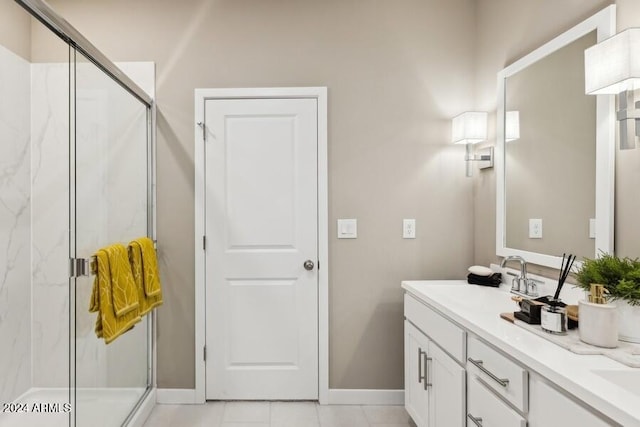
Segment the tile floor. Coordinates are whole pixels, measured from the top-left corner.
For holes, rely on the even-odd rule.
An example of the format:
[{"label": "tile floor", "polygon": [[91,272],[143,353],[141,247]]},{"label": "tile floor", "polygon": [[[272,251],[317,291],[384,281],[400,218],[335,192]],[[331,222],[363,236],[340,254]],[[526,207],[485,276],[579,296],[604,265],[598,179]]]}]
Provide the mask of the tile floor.
[{"label": "tile floor", "polygon": [[204,405],[156,405],[144,427],[409,427],[414,426],[403,406],[363,406],[319,405],[314,402],[209,402]]}]

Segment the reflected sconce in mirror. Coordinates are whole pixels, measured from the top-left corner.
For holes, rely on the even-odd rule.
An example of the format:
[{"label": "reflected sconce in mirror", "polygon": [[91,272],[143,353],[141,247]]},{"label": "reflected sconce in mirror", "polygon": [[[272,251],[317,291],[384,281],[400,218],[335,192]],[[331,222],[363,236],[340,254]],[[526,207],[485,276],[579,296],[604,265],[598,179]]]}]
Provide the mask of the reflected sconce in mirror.
[{"label": "reflected sconce in mirror", "polygon": [[452,119],[452,142],[456,144],[466,144],[466,152],[465,156],[466,166],[466,176],[471,178],[472,174],[471,162],[478,161],[480,169],[490,168],[493,167],[493,146],[479,151],[474,155],[473,145],[487,139],[487,118],[488,114],[485,112],[465,112]]},{"label": "reflected sconce in mirror", "polygon": [[519,112],[520,111],[507,111],[505,117],[505,141],[508,142],[518,140],[520,137]]},{"label": "reflected sconce in mirror", "polygon": [[640,89],[640,28],[629,28],[585,50],[585,92],[592,95],[611,94],[618,95],[617,119],[620,123],[620,149],[629,149],[636,148],[636,137],[640,135],[640,100],[637,95],[637,89]]}]

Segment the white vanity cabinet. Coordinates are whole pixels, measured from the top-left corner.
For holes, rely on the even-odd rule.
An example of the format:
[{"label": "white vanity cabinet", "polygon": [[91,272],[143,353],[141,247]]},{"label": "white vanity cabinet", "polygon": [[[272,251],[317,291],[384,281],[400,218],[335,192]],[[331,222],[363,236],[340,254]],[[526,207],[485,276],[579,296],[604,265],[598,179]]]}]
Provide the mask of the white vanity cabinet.
[{"label": "white vanity cabinet", "polygon": [[523,367],[477,338],[469,333],[467,344],[467,371],[471,374],[475,375],[494,392],[506,401],[510,403],[523,413],[527,413],[528,399],[528,371]]},{"label": "white vanity cabinet", "polygon": [[[526,420],[492,392],[485,384],[482,384],[480,379],[473,374],[469,373],[468,384],[467,409],[467,427],[482,427],[486,426],[497,427],[525,427],[527,424]],[[556,425],[554,424],[548,424],[547,427]]]},{"label": "white vanity cabinet", "polygon": [[[461,341],[454,340],[454,349],[462,358],[464,350],[464,332],[451,323],[449,324],[456,329],[444,328],[432,329],[437,325],[442,326],[438,320],[427,322],[439,315],[410,296],[406,296],[405,307],[405,407],[418,427],[435,427],[442,426],[453,427],[465,425],[465,369],[459,362],[444,351],[430,333],[437,335],[447,333],[445,341],[450,341],[450,332],[459,337]],[[440,316],[440,320],[448,321]]]},{"label": "white vanity cabinet", "polygon": [[530,410],[528,418],[529,422],[529,427],[545,427],[554,425],[565,426],[609,427],[616,424],[604,420],[549,384],[542,378],[532,375],[530,378],[529,402]]},{"label": "white vanity cabinet", "polygon": [[[405,408],[418,427],[454,427],[458,426],[475,427],[536,427],[567,426],[602,427],[623,425],[612,421],[590,408],[571,395],[542,377],[530,367],[501,347],[500,342],[483,336],[483,330],[477,328],[477,323],[466,324],[464,319],[450,320],[446,305],[441,304],[433,306],[407,292],[404,297],[405,375]],[[488,320],[490,327],[510,329],[505,322],[491,316]],[[443,294],[442,300],[449,302],[451,298],[450,291]]]},{"label": "white vanity cabinet", "polygon": [[522,414],[526,413],[528,405],[528,372],[524,368],[471,334],[469,334],[467,341],[467,370],[468,378],[467,401],[467,426],[524,427],[528,424]]}]

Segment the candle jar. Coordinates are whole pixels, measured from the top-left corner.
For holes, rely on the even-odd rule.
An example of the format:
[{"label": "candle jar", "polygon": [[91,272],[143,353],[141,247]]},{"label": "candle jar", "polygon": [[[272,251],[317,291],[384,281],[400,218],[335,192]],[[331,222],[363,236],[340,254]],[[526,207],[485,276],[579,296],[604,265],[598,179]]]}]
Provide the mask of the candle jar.
[{"label": "candle jar", "polygon": [[547,305],[543,306],[541,312],[541,326],[543,331],[553,334],[563,335],[567,333],[567,317],[565,304],[558,300],[550,299]]}]

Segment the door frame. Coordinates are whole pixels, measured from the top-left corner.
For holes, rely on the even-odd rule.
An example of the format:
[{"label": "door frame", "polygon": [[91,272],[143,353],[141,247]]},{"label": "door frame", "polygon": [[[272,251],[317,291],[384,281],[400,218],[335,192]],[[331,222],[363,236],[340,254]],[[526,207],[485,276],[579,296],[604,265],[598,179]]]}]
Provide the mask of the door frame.
[{"label": "door frame", "polygon": [[245,99],[308,98],[317,100],[317,138],[318,244],[318,396],[320,404],[327,404],[329,392],[329,312],[328,274],[329,270],[328,245],[328,165],[327,142],[328,133],[327,118],[327,87],[282,87],[280,88],[219,88],[211,89],[199,88],[195,89],[194,155],[195,177],[195,232],[194,236],[195,250],[195,403],[206,403],[206,364],[204,359],[206,316],[206,302],[205,251],[203,247],[206,220],[205,209],[205,185],[206,179],[204,135],[203,125],[205,118],[204,106],[207,99]]}]

